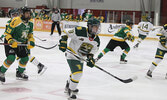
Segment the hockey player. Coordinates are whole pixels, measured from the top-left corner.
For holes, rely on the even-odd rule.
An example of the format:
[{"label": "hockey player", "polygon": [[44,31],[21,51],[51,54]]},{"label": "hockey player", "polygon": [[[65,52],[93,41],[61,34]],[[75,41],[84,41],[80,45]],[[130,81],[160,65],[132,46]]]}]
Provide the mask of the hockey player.
[{"label": "hockey player", "polygon": [[[85,27],[75,27],[75,29],[67,30],[63,31],[67,34],[62,36],[59,42],[60,42],[59,49],[63,52],[67,51],[65,50],[67,49],[74,53],[75,54],[79,55],[82,58],[87,58],[87,66],[91,67],[95,67],[94,66],[95,61],[93,57],[95,52],[98,50],[100,44],[100,40],[98,36],[97,35],[100,31],[100,22],[96,19],[89,19],[87,23],[88,29]],[[67,82],[65,90],[67,90],[67,91],[69,95],[69,100],[76,100],[76,94],[73,92],[78,92],[77,86],[82,75],[83,69],[83,61],[77,58],[72,54],[68,52],[66,54],[66,58],[69,66],[71,70],[71,74],[68,81]],[[71,38],[71,40],[68,47],[67,46],[67,42],[68,38]]]},{"label": "hockey player", "polygon": [[[157,49],[155,57],[155,59],[152,63],[146,75],[147,78],[152,78],[152,73],[159,63],[162,61],[165,54],[166,52],[167,54],[167,25],[166,23],[163,27],[163,28],[160,29],[159,32],[161,34]],[[167,79],[167,76],[166,77]]]},{"label": "hockey player", "polygon": [[[36,57],[30,55],[30,50],[28,50],[29,55],[28,53],[29,60],[30,62],[36,66],[37,66],[38,70],[38,74],[40,74],[40,75],[44,73],[46,71],[47,67],[45,66],[36,59]],[[6,29],[6,31],[9,24],[12,20],[14,18],[19,16],[19,12],[18,9],[13,9],[11,12],[11,16],[10,14],[11,18],[8,22],[7,20]],[[1,40],[5,37],[4,33],[0,38]],[[16,60],[20,60],[18,56],[16,59]]]},{"label": "hockey player", "polygon": [[[24,73],[25,68],[28,61],[28,54],[27,50],[33,48],[35,45],[35,41],[33,37],[33,24],[31,20],[30,21],[31,16],[31,12],[29,8],[25,7],[24,6],[21,10],[21,15],[22,16],[13,18],[9,25],[8,25],[7,29],[4,34],[6,35],[4,43],[7,43],[11,45],[5,45],[5,52],[7,57],[3,63],[3,64],[0,68],[0,80],[1,82],[5,82],[5,73],[13,62],[14,62],[15,58],[15,55],[17,55],[20,59],[18,68],[16,70],[16,77],[19,79],[23,79],[28,80],[28,76]],[[20,46],[17,44],[28,44],[28,46]]]},{"label": "hockey player", "polygon": [[132,30],[133,22],[129,20],[127,20],[126,25],[125,27],[121,27],[118,31],[118,32],[114,34],[114,35],[109,42],[106,47],[98,56],[95,60],[96,62],[106,54],[107,52],[112,51],[118,46],[120,46],[122,50],[124,50],[120,58],[120,63],[122,64],[127,63],[127,59],[126,61],[125,58],[130,50],[130,48],[126,41],[127,39],[133,42],[134,41],[134,37],[130,32],[131,28]]},{"label": "hockey player", "polygon": [[138,48],[138,47],[141,42],[141,41],[145,39],[149,33],[149,32],[153,30],[153,24],[151,22],[151,18],[149,16],[145,17],[147,16],[143,16],[142,19],[142,20],[138,25],[138,34],[139,32],[137,43],[134,47],[134,48]]},{"label": "hockey player", "polygon": [[[7,20],[6,28],[7,30],[7,27],[13,18],[17,17],[18,15],[19,17],[19,13],[17,8],[16,8],[12,10],[11,9],[10,16],[11,18],[8,22]],[[5,36],[5,34],[2,34],[0,38],[1,41],[3,41],[3,39]]]}]

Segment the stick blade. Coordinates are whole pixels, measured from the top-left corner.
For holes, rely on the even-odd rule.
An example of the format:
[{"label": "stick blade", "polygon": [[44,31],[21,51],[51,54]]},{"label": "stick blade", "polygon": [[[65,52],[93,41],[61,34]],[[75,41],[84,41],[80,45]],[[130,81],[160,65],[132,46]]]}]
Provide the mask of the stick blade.
[{"label": "stick blade", "polygon": [[48,41],[45,39],[43,40],[41,41]]},{"label": "stick blade", "polygon": [[132,82],[138,78],[139,77],[135,76],[134,77],[124,80],[120,80],[124,83],[128,83]]}]

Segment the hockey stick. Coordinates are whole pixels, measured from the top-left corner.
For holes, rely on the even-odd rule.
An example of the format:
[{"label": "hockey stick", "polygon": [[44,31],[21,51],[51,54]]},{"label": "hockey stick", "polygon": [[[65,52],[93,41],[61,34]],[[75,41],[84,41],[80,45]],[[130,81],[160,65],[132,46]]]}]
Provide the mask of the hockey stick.
[{"label": "hockey stick", "polygon": [[46,39],[42,39],[36,36],[33,36],[36,38],[40,40],[41,41],[46,41]]},{"label": "hockey stick", "polygon": [[48,50],[56,47],[58,44],[56,44],[50,47],[46,47],[42,46],[36,44],[35,46]]},{"label": "hockey stick", "polygon": [[[137,79],[137,76],[131,77],[133,78],[126,79],[122,79],[112,74],[107,71],[96,65],[94,65],[95,67],[104,72],[118,80],[124,83],[129,83]],[[88,62],[88,61],[82,58],[76,54],[75,54],[68,49],[67,48],[67,52],[68,52],[73,55],[78,59],[82,60],[86,62]]]},{"label": "hockey stick", "polygon": [[[39,45],[35,44],[36,47],[42,48],[48,50],[53,48],[57,46],[59,44],[55,44],[55,45],[50,47],[46,47]],[[18,44],[18,46],[28,46],[28,44]],[[0,43],[0,45],[9,45],[11,44],[4,43]]]}]

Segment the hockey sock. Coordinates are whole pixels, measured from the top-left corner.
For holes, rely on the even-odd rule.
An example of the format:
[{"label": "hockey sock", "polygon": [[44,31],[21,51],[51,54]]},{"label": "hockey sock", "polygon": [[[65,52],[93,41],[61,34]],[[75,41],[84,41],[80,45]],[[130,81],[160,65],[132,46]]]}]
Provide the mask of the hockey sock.
[{"label": "hockey sock", "polygon": [[40,63],[39,62],[35,57],[30,55],[29,57],[29,61],[36,66]]},{"label": "hockey sock", "polygon": [[74,73],[71,75],[70,84],[69,82],[69,87],[71,90],[75,90],[76,89],[80,79],[82,75],[82,73],[76,73],[78,72]]},{"label": "hockey sock", "polygon": [[26,65],[28,61],[28,57],[25,57],[20,59],[19,64],[18,71],[22,73],[24,72]]},{"label": "hockey sock", "polygon": [[1,67],[1,72],[4,73],[5,73],[10,66],[14,61],[15,60],[15,56],[13,55],[9,55],[5,61],[4,62],[2,66]]},{"label": "hockey sock", "polygon": [[99,59],[105,55],[106,53],[110,51],[110,49],[106,48],[98,55],[98,57]]},{"label": "hockey sock", "polygon": [[155,58],[155,61],[153,61],[149,69],[151,71],[153,71],[162,60],[162,59]]},{"label": "hockey sock", "polygon": [[124,50],[121,56],[121,59],[125,59],[125,58],[130,50],[130,48],[128,48]]}]

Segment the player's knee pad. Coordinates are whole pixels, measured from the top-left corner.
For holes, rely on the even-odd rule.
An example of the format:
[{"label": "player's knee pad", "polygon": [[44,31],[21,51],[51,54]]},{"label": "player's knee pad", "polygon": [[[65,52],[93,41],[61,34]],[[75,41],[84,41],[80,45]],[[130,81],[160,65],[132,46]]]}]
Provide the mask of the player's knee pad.
[{"label": "player's knee pad", "polygon": [[29,59],[28,56],[26,57],[24,57],[20,59],[20,63],[24,65],[26,65]]},{"label": "player's knee pad", "polygon": [[82,71],[81,73],[72,74],[70,80],[75,83],[79,83],[79,81],[82,75]]},{"label": "player's knee pad", "polygon": [[8,64],[12,64],[15,60],[16,56],[15,58],[15,55],[10,55],[6,58],[8,59],[6,60]]}]

